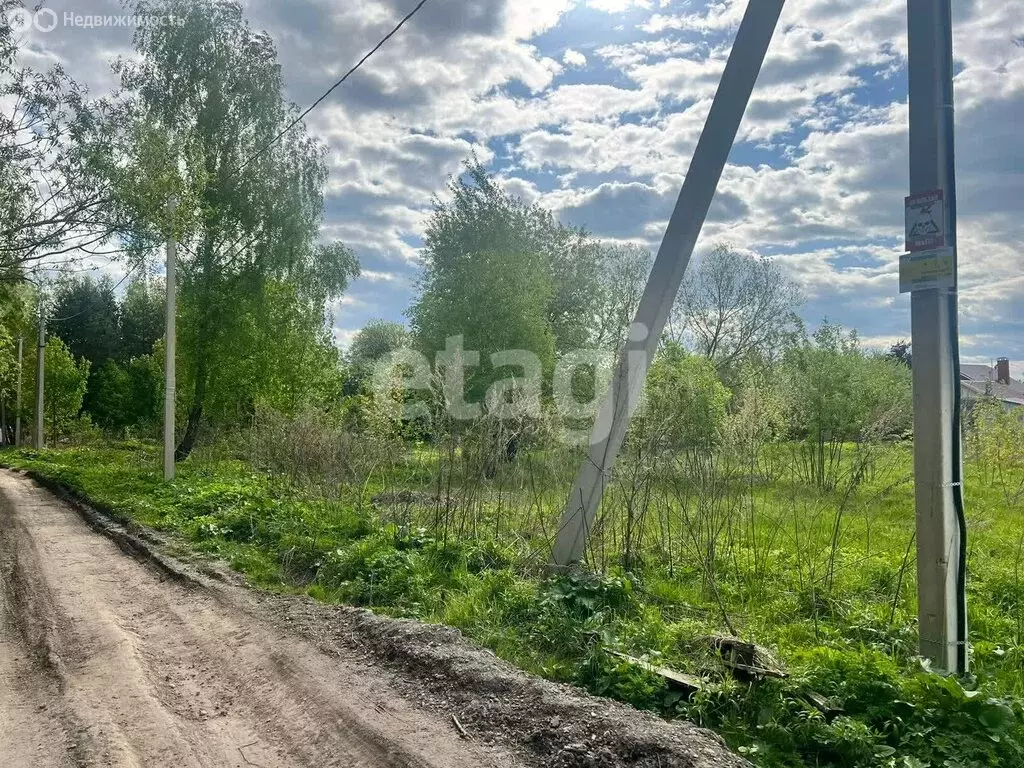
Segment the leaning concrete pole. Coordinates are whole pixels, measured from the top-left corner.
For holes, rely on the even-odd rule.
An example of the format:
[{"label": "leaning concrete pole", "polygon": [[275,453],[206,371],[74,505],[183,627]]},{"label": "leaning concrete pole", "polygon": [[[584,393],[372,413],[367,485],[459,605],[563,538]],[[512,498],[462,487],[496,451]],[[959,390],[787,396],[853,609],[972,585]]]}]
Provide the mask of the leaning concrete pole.
[{"label": "leaning concrete pole", "polygon": [[[967,672],[964,544],[959,422],[956,263],[955,182],[953,158],[953,110],[951,16],[950,0],[908,0],[909,59],[910,197],[937,197],[945,215],[936,215],[936,242],[952,249],[952,274],[948,276],[953,287],[935,287],[911,292],[913,363],[914,457],[920,653],[938,668],[953,673]],[[913,250],[912,235],[908,225],[908,248]]]},{"label": "leaning concrete pole", "polygon": [[[163,462],[165,480],[173,480],[175,473],[175,443],[176,363],[176,257],[177,243],[173,233],[168,236],[166,247],[166,312],[165,335],[165,390]],[[176,207],[175,200],[171,199],[167,205],[168,219],[172,227]]]},{"label": "leaning concrete pole", "polygon": [[785,0],[750,0],[664,237],[609,390],[601,406],[590,439],[589,455],[580,469],[563,514],[553,557],[556,567],[580,561],[607,482],[646,380],[648,371],[729,154]]},{"label": "leaning concrete pole", "polygon": [[40,288],[38,304],[38,338],[36,384],[36,401],[34,431],[34,447],[38,450],[44,449],[44,411],[45,377],[45,350],[46,342],[44,304],[43,300],[42,289]]}]

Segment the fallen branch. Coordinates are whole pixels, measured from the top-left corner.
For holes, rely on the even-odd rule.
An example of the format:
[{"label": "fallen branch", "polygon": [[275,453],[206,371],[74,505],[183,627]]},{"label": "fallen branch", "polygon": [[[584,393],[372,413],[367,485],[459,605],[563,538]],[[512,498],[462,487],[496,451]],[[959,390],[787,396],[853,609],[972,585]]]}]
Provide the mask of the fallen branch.
[{"label": "fallen branch", "polygon": [[257,768],[263,768],[259,764],[251,761],[247,758],[243,750],[249,747],[254,746],[258,744],[258,740],[257,740],[241,746],[237,748],[243,760],[247,765],[254,766]]},{"label": "fallen branch", "polygon": [[451,718],[461,737],[461,738],[469,740],[469,736],[467,732],[457,717],[453,712]]}]

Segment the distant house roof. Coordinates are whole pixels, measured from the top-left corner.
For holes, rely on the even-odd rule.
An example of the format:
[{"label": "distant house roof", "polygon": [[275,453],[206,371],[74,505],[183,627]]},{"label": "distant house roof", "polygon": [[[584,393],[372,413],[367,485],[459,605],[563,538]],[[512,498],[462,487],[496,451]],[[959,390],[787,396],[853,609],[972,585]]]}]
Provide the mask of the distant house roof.
[{"label": "distant house roof", "polygon": [[995,369],[987,365],[969,364],[961,364],[960,368],[961,374],[961,380],[970,381],[978,381],[983,382],[996,380],[996,373]]},{"label": "distant house roof", "polygon": [[961,383],[964,391],[979,396],[990,396],[1015,406],[1024,406],[1024,383],[1011,378],[1008,385],[998,382],[996,370],[990,366],[973,364],[961,364]]}]

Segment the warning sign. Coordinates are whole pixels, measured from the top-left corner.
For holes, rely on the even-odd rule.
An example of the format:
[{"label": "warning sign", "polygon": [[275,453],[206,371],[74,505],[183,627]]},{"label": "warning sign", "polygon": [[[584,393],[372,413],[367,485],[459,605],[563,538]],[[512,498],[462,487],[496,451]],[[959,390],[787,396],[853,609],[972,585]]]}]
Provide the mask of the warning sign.
[{"label": "warning sign", "polygon": [[925,252],[906,254],[900,257],[899,268],[899,289],[900,293],[939,288],[946,289],[956,287],[956,268],[953,248],[943,248]]},{"label": "warning sign", "polygon": [[905,249],[912,253],[945,247],[944,197],[942,189],[938,189],[905,197]]}]

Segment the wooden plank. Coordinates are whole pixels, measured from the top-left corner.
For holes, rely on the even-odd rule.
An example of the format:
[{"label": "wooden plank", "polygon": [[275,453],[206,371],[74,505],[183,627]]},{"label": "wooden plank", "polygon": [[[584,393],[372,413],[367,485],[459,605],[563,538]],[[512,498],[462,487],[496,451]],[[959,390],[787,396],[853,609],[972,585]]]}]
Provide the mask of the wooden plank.
[{"label": "wooden plank", "polygon": [[612,650],[609,653],[653,674],[659,675],[671,685],[692,692],[704,689],[704,681],[698,677],[664,667],[659,667],[621,652]]}]

